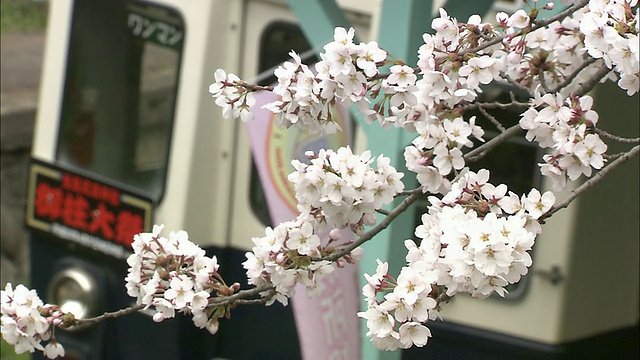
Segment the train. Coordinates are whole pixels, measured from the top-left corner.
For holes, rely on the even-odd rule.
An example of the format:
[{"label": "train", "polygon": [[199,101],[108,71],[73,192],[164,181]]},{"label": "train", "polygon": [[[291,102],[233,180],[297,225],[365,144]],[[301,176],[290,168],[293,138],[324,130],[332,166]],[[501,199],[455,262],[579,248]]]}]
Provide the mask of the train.
[{"label": "train", "polygon": [[[30,232],[31,284],[47,301],[63,304],[80,316],[88,317],[130,306],[135,300],[125,293],[126,259],[133,234],[151,230],[152,224],[164,224],[167,230],[187,229],[191,240],[218,258],[224,277],[243,283],[245,252],[253,248],[252,237],[263,235],[265,226],[275,226],[264,189],[264,178],[248,123],[225,120],[207,90],[218,67],[259,84],[273,83],[273,69],[286,60],[293,49],[312,63],[325,42],[332,40],[334,26],[353,26],[360,39],[394,42],[423,28],[439,5],[453,7],[452,15],[517,9],[521,4],[514,1],[479,1],[475,4],[461,1],[323,0],[58,0],[50,2],[42,76],[29,176],[27,226]],[[612,173],[609,178],[547,221],[533,251],[534,264],[529,274],[505,296],[482,301],[457,295],[442,311],[443,322],[432,322],[433,337],[427,347],[392,353],[376,351],[360,329],[356,354],[361,359],[599,359],[638,358],[639,283],[638,166],[627,166]],[[94,325],[55,332],[70,359],[302,359],[302,340],[292,308],[276,305],[268,307],[238,307],[215,336],[194,327],[186,316],[157,324],[144,312]],[[550,188],[536,168],[540,152],[520,138],[496,150],[497,162],[488,165],[504,182],[517,189]],[[380,142],[381,130],[369,129],[345,114],[346,135],[319,138],[301,134],[292,135],[282,146],[287,158],[296,158],[308,148],[336,144],[401,154],[400,142]],[[619,96],[605,83],[594,95],[603,126],[612,132],[638,134],[638,97]],[[415,207],[402,224],[392,229],[393,235],[410,238],[425,205]],[[399,265],[405,256],[383,241],[381,251]],[[360,274],[374,270],[377,251],[360,262]],[[418,14],[405,22],[421,26],[402,30],[406,14]],[[504,89],[493,89],[486,96],[504,96]],[[275,171],[290,171],[287,162]],[[325,353],[305,358],[329,358]],[[419,34],[406,44],[422,40]],[[268,136],[286,136],[270,130]]]}]

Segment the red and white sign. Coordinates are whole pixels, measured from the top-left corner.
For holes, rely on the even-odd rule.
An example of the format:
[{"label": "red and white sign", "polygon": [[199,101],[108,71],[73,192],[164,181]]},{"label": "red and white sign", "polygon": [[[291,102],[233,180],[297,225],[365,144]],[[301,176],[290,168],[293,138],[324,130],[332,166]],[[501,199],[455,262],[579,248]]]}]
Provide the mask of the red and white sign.
[{"label": "red and white sign", "polygon": [[150,230],[151,224],[152,201],[148,198],[75,172],[34,159],[31,164],[29,176],[29,188],[26,223],[30,229],[49,234],[56,238],[77,243],[86,247],[117,258],[126,258],[131,251],[131,245],[135,234]]}]

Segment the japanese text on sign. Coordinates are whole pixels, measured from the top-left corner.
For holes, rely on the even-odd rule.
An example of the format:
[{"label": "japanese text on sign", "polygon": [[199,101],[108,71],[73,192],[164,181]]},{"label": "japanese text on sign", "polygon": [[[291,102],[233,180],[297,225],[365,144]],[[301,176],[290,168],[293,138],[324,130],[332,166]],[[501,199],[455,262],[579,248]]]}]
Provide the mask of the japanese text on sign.
[{"label": "japanese text on sign", "polygon": [[50,233],[56,237],[75,242],[93,249],[117,257],[124,257],[131,248],[134,235],[149,229],[150,225],[151,200],[118,188],[35,160],[30,170],[29,203],[27,214],[27,225],[32,228]]}]

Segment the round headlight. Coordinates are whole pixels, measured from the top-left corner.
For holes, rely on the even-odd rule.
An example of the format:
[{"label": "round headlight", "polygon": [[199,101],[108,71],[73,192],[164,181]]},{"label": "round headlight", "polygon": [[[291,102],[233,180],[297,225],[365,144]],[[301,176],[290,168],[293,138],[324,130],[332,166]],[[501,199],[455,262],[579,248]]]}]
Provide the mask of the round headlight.
[{"label": "round headlight", "polygon": [[[85,270],[79,267],[71,267],[58,272],[52,279],[48,288],[48,298],[51,303],[58,305],[63,312],[70,312],[78,319],[83,319],[93,317],[99,315],[100,311],[100,294],[98,282],[92,274]],[[74,327],[68,330],[77,329],[81,327]]]}]

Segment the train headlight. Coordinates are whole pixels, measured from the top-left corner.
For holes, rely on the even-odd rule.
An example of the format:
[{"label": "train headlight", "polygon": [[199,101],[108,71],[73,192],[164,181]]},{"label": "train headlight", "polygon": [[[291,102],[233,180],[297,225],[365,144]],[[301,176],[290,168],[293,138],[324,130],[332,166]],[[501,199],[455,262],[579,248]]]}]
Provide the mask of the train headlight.
[{"label": "train headlight", "polygon": [[[48,297],[50,302],[58,305],[63,312],[72,312],[76,319],[83,319],[97,316],[101,312],[100,305],[100,291],[98,282],[94,276],[89,272],[79,267],[72,267],[59,271],[52,279],[48,288]],[[73,327],[68,330],[77,330],[85,327]]]}]

